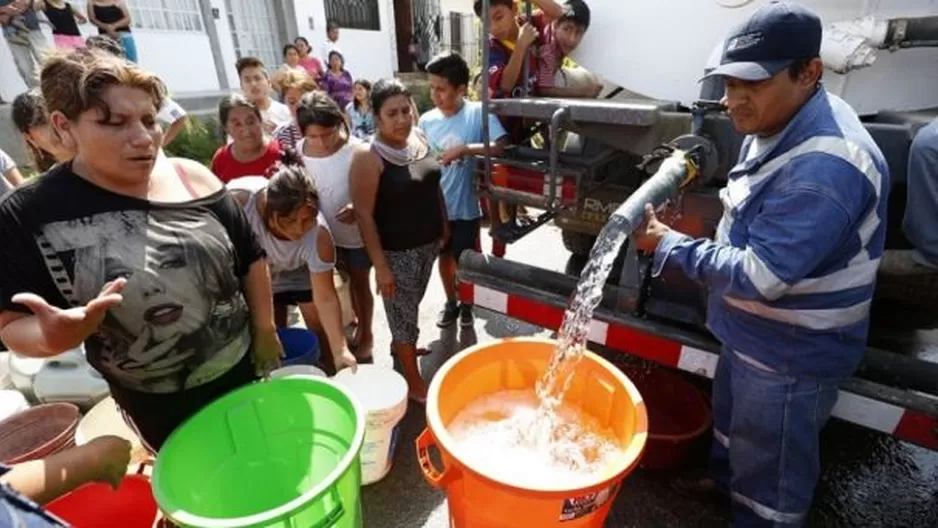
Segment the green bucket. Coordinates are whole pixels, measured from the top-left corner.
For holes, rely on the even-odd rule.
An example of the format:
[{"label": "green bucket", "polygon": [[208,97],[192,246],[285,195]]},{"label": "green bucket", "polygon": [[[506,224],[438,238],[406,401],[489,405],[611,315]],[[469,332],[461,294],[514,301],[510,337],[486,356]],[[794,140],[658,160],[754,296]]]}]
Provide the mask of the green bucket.
[{"label": "green bucket", "polygon": [[246,527],[283,528],[360,528],[362,524],[360,493],[361,472],[359,459],[365,432],[364,412],[349,391],[330,380],[318,377],[290,377],[258,382],[225,395],[189,419],[172,434],[160,450],[152,475],[152,488],[161,512],[178,525],[195,528],[242,528]]}]

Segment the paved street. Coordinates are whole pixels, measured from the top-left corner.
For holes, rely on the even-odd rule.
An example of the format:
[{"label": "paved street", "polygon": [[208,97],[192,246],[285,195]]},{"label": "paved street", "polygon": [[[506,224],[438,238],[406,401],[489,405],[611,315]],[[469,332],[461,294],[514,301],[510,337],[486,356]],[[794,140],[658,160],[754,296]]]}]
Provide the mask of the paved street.
[{"label": "paved street", "polygon": [[[810,524],[814,526],[889,526],[938,527],[938,454],[835,420],[824,433],[824,470]],[[384,480],[364,489],[363,495],[366,528],[449,528],[445,496],[424,482],[417,464],[413,442],[424,426],[424,407],[412,405],[403,423],[393,469]],[[726,526],[729,517],[726,509],[685,499],[672,491],[669,482],[673,475],[637,471],[627,480],[614,505],[607,527],[695,527]],[[474,343],[510,336],[549,336],[551,332],[479,310],[474,329],[460,330],[457,325],[442,331],[435,326],[436,315],[445,300],[438,278],[434,277],[421,309],[421,345],[428,344],[434,353],[423,359],[422,366],[427,377],[453,354]],[[559,231],[552,226],[546,226],[509,248],[508,258],[560,271],[564,269],[568,256],[560,241]],[[384,314],[379,303],[376,309],[376,363],[391,366],[388,348],[390,337],[384,325]]]}]

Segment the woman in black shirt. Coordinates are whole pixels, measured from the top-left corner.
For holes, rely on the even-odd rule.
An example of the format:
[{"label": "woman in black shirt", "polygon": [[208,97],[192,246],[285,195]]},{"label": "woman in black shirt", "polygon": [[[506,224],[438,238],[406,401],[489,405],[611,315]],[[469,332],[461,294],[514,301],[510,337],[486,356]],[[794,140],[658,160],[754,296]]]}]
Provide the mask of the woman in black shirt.
[{"label": "woman in black shirt", "polygon": [[441,172],[440,163],[430,152],[426,138],[414,125],[413,107],[410,94],[400,81],[384,79],[374,85],[371,98],[377,129],[373,145],[362,147],[354,154],[351,171],[351,190],[353,204],[368,254],[375,267],[378,286],[383,298],[392,338],[392,352],[401,360],[411,399],[421,402],[425,401],[427,386],[420,374],[417,362],[418,319],[419,305],[425,293],[439,249],[448,237],[448,222],[440,184]]},{"label": "woman in black shirt", "polygon": [[40,82],[49,117],[64,143],[75,147],[75,157],[13,192],[0,203],[0,338],[10,349],[36,358],[53,356],[84,343],[88,360],[108,381],[112,395],[148,447],[155,452],[179,424],[220,395],[256,379],[255,366],[262,373],[278,366],[282,351],[273,323],[270,279],[265,258],[238,204],[213,174],[197,162],[167,159],[160,149],[163,134],[155,115],[166,91],[159,78],[117,57],[80,49],[64,57],[51,58],[43,67]]},{"label": "woman in black shirt", "polygon": [[56,47],[64,49],[77,49],[84,46],[84,39],[77,25],[87,23],[87,18],[71,4],[62,0],[45,0],[43,11],[52,27],[53,40]]}]

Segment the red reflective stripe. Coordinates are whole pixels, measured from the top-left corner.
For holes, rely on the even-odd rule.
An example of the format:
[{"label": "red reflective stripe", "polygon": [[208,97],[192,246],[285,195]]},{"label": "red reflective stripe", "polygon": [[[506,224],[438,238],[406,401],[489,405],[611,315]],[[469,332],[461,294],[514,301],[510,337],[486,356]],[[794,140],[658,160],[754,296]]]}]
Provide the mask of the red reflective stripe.
[{"label": "red reflective stripe", "polygon": [[627,352],[634,355],[672,367],[678,367],[682,346],[678,343],[645,333],[640,332],[620,326],[610,325],[607,334],[605,345],[611,348]]},{"label": "red reflective stripe", "polygon": [[561,325],[563,318],[564,311],[555,307],[526,299],[521,297],[509,296],[508,301],[508,315],[553,330],[557,330]]},{"label": "red reflective stripe", "polygon": [[906,410],[893,433],[900,438],[931,449],[938,450],[938,419],[928,416],[916,411]]}]

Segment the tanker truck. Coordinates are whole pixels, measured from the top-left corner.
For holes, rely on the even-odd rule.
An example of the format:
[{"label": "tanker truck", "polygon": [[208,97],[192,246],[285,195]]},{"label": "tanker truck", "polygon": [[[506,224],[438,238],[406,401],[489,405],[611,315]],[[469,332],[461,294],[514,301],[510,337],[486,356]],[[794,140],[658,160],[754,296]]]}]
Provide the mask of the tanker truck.
[{"label": "tanker truck", "polygon": [[[591,0],[592,24],[574,58],[577,63],[616,88],[599,99],[516,98],[492,100],[484,93],[483,111],[522,119],[547,131],[547,138],[567,137],[567,141],[548,141],[542,149],[515,145],[498,157],[480,156],[480,193],[491,201],[528,207],[537,213],[530,223],[502,223],[493,215],[492,235],[510,245],[550,221],[559,227],[572,264],[562,273],[467,251],[459,261],[459,296],[463,302],[552,330],[558,329],[581,268],[598,234],[611,215],[629,196],[663,183],[651,176],[662,155],[676,148],[693,153],[696,176],[692,182],[670,182],[656,196],[655,207],[668,204],[664,221],[690,236],[712,238],[723,211],[718,192],[735,162],[742,142],[719,103],[723,86],[697,82],[718,60],[725,34],[768,0],[673,0],[666,2]],[[906,162],[914,134],[934,117],[938,108],[938,0],[801,0],[820,14],[825,24],[823,51],[825,87],[854,106],[889,162],[891,182],[885,262],[912,249],[900,230],[906,201]],[[881,266],[865,358],[855,376],[843,383],[833,416],[938,451],[938,330],[938,274],[911,266]],[[679,274],[650,275],[652,255],[633,244],[625,244],[591,324],[589,338],[593,344],[712,380],[721,346],[706,329],[705,290]],[[483,136],[488,139],[487,119],[483,119]]]}]

